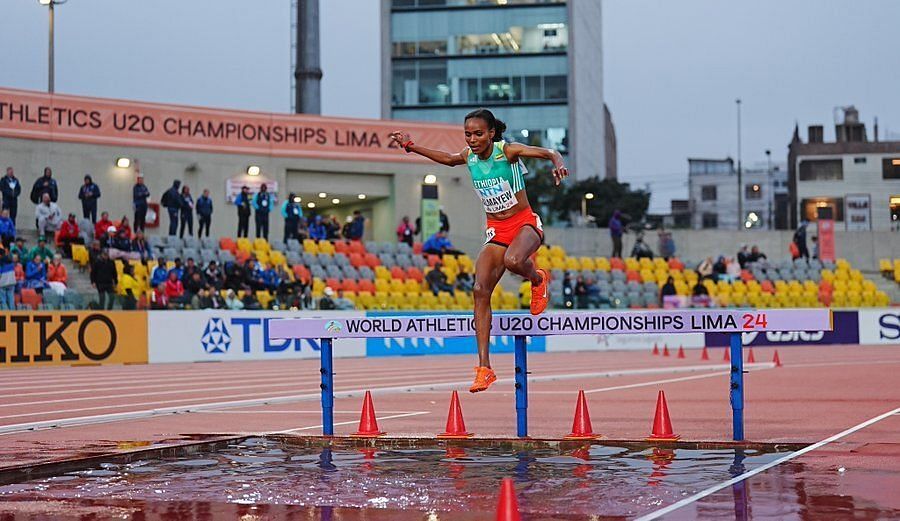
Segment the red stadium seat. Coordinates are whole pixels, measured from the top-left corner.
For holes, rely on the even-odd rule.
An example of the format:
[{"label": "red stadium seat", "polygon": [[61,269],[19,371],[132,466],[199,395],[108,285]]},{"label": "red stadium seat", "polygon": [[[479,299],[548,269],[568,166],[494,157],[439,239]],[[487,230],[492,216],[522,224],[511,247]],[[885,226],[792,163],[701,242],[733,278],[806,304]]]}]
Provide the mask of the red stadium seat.
[{"label": "red stadium seat", "polygon": [[349,254],[349,260],[352,266],[356,268],[360,268],[362,266],[366,265],[364,257],[362,254],[354,252]]},{"label": "red stadium seat", "polygon": [[382,265],[379,259],[376,254],[371,253],[367,253],[364,258],[365,260],[365,265],[366,265],[373,269],[377,266]]},{"label": "red stadium seat", "polygon": [[371,280],[361,279],[357,284],[359,292],[367,291],[373,293],[376,291],[374,284]]},{"label": "red stadium seat", "polygon": [[36,310],[42,302],[42,298],[34,289],[26,288],[21,289],[21,303],[30,306],[32,310]]},{"label": "red stadium seat", "polygon": [[772,282],[769,280],[764,280],[761,284],[761,288],[762,292],[773,294],[775,293],[775,289]]},{"label": "red stadium seat", "polygon": [[229,251],[233,253],[237,250],[237,246],[234,240],[229,237],[221,237],[219,240],[219,245],[220,249]]},{"label": "red stadium seat", "polygon": [[350,241],[348,245],[350,253],[355,253],[363,255],[367,253],[363,243],[359,241]]},{"label": "red stadium seat", "polygon": [[406,276],[405,271],[400,266],[395,266],[390,269],[392,279],[393,278],[396,279],[405,280]]},{"label": "red stadium seat", "polygon": [[308,284],[311,279],[311,275],[307,267],[303,265],[299,264],[292,265],[292,270],[296,278],[306,284]]},{"label": "red stadium seat", "polygon": [[336,290],[340,288],[342,284],[340,280],[335,278],[327,278],[325,281],[326,286]]},{"label": "red stadium seat", "polygon": [[433,267],[435,264],[441,260],[439,256],[430,254],[427,257],[429,267]]},{"label": "red stadium seat", "polygon": [[750,282],[748,281],[754,280],[754,276],[752,274],[749,270],[743,269],[740,276],[741,280],[745,282]]},{"label": "red stadium seat", "polygon": [[350,246],[347,241],[339,240],[334,241],[335,251],[337,253],[342,253],[346,254],[350,253]]},{"label": "red stadium seat", "polygon": [[419,242],[414,242],[413,245],[413,253],[419,255],[421,255],[423,251],[423,243]]},{"label": "red stadium seat", "polygon": [[614,257],[610,259],[610,265],[612,270],[621,271],[625,271],[626,267],[624,261],[620,258]]},{"label": "red stadium seat", "polygon": [[683,262],[677,258],[673,257],[669,259],[668,264],[669,268],[679,271],[683,271],[685,266]]},{"label": "red stadium seat", "polygon": [[640,273],[636,271],[632,270],[628,270],[626,273],[626,279],[629,281],[643,282]]},{"label": "red stadium seat", "polygon": [[407,277],[417,281],[418,282],[423,282],[424,278],[422,271],[416,267],[410,267],[406,269]]},{"label": "red stadium seat", "polygon": [[351,291],[355,292],[359,291],[359,286],[355,280],[349,278],[345,278],[342,282],[340,289],[347,291]]}]

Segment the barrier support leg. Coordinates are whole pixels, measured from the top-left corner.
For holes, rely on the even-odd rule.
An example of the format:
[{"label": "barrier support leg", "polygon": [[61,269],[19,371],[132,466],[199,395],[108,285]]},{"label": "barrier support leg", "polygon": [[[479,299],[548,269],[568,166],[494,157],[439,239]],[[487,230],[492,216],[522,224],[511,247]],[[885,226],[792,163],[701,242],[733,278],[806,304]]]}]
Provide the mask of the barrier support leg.
[{"label": "barrier support leg", "polygon": [[334,402],[333,369],[333,339],[329,338],[322,338],[320,341],[320,351],[321,365],[320,369],[321,377],[321,381],[322,429],[323,435],[332,436],[334,433],[333,416]]},{"label": "barrier support leg", "polygon": [[528,437],[527,420],[528,394],[527,393],[527,363],[526,336],[515,336],[514,348],[515,346],[515,386],[517,421],[517,436],[522,437]]},{"label": "barrier support leg", "polygon": [[743,395],[744,389],[742,346],[742,333],[730,333],[730,353],[731,363],[730,386],[730,399],[733,412],[733,439],[741,442],[744,438],[744,424],[743,419],[744,399]]}]

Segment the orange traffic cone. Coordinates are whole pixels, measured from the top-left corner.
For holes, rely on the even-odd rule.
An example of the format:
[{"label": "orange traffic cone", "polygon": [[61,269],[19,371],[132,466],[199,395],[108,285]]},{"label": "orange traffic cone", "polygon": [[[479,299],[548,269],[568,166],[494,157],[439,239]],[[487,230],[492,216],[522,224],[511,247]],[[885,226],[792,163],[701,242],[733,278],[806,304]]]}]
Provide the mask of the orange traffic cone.
[{"label": "orange traffic cone", "polygon": [[496,521],[521,521],[521,517],[519,513],[513,480],[510,478],[503,478],[501,486],[500,495],[496,515]]},{"label": "orange traffic cone", "polygon": [[700,360],[706,361],[710,360],[708,353],[707,347],[705,345],[702,350],[701,356]]},{"label": "orange traffic cone", "polygon": [[730,355],[729,348],[727,345],[724,350],[724,354],[723,359],[724,362],[730,362]]},{"label": "orange traffic cone", "polygon": [[377,437],[385,434],[385,432],[379,430],[375,414],[371,393],[366,391],[362,410],[359,424],[358,431],[350,436],[359,437]]},{"label": "orange traffic cone", "polygon": [[675,441],[681,437],[674,433],[669,415],[666,401],[664,391],[660,390],[658,396],[655,415],[652,427],[651,435],[646,439],[649,441]]},{"label": "orange traffic cone", "polygon": [[659,355],[660,353],[658,346],[655,342],[653,347],[652,354],[655,355]]},{"label": "orange traffic cone", "polygon": [[580,390],[578,396],[573,423],[572,432],[565,437],[565,439],[595,439],[600,437],[592,432],[592,427],[584,391]]},{"label": "orange traffic cone", "polygon": [[669,351],[667,345],[668,344],[664,344],[663,353],[662,351],[662,356],[667,357],[671,355],[669,355]]},{"label": "orange traffic cone", "polygon": [[774,355],[773,359],[773,363],[775,364],[775,367],[782,367],[782,364],[777,350],[776,349]]},{"label": "orange traffic cone", "polygon": [[748,352],[747,363],[755,363],[755,359],[752,348],[749,348]]},{"label": "orange traffic cone", "polygon": [[455,389],[452,393],[445,433],[437,434],[437,438],[469,438],[475,435],[466,431],[461,408],[458,396],[458,392]]},{"label": "orange traffic cone", "polygon": [[682,359],[686,358],[685,357],[685,354],[683,348],[683,346],[679,346],[679,349],[677,353],[677,358]]}]

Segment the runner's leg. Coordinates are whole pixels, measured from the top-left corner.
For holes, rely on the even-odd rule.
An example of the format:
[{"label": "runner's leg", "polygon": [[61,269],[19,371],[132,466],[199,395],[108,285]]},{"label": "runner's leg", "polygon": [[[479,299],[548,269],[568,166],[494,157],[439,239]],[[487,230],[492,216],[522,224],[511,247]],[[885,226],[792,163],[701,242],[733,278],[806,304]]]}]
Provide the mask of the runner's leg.
[{"label": "runner's leg", "polygon": [[505,270],[504,261],[505,248],[496,244],[488,243],[483,248],[476,262],[475,271],[475,281],[473,289],[476,337],[479,357],[479,366],[490,367],[489,348],[492,315],[491,302],[491,296],[495,287],[500,280]]}]

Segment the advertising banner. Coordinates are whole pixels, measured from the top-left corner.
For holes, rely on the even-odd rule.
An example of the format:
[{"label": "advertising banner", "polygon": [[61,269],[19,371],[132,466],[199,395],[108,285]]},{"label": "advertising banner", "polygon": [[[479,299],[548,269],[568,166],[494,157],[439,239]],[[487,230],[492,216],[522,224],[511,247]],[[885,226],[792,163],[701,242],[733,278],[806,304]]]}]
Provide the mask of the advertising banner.
[{"label": "advertising banner", "polygon": [[[302,359],[319,357],[320,345],[318,338],[299,340],[269,340],[269,324],[271,319],[297,316],[298,312],[201,310],[203,311],[153,311],[148,313],[149,331],[149,359],[151,363]],[[334,342],[334,357],[360,357],[366,355],[365,340],[359,339]],[[327,317],[340,320],[364,316],[361,312],[308,312],[310,317]]]},{"label": "advertising banner", "polygon": [[887,344],[900,346],[900,308],[882,308],[880,309],[863,309],[858,312],[859,318],[859,335],[861,344]]},{"label": "advertising banner", "polygon": [[822,260],[834,261],[836,256],[834,234],[834,221],[830,219],[820,219],[817,223],[818,229],[819,259]]},{"label": "advertising banner", "polygon": [[56,365],[146,363],[148,359],[147,332],[147,314],[143,312],[53,312],[49,311],[23,312],[0,312],[0,367],[45,366]]},{"label": "advertising banner", "polygon": [[655,344],[661,349],[665,344],[671,348],[681,346],[685,348],[699,348],[704,346],[704,333],[688,333],[686,334],[641,334],[619,335],[583,335],[546,337],[547,342],[546,351],[551,352],[576,351],[634,350],[651,350]]},{"label": "advertising banner", "polygon": [[[858,311],[833,311],[834,330],[789,331],[747,332],[742,334],[744,346],[799,345],[817,345],[856,344],[860,343]],[[728,346],[730,334],[722,333],[706,333],[706,345],[710,347]]]},{"label": "advertising banner", "polygon": [[869,194],[849,194],[845,196],[845,210],[844,214],[847,231],[866,231],[871,230],[871,198]]},{"label": "advertising banner", "polygon": [[[388,137],[398,124],[385,120],[370,120],[242,111],[73,96],[22,90],[0,89],[0,136],[4,137],[87,143],[116,146],[132,146],[209,152],[331,159],[429,162],[421,156],[403,153]],[[445,124],[404,122],[403,126],[415,136],[417,144],[444,150],[460,150],[464,145],[463,131],[458,127]]]}]

